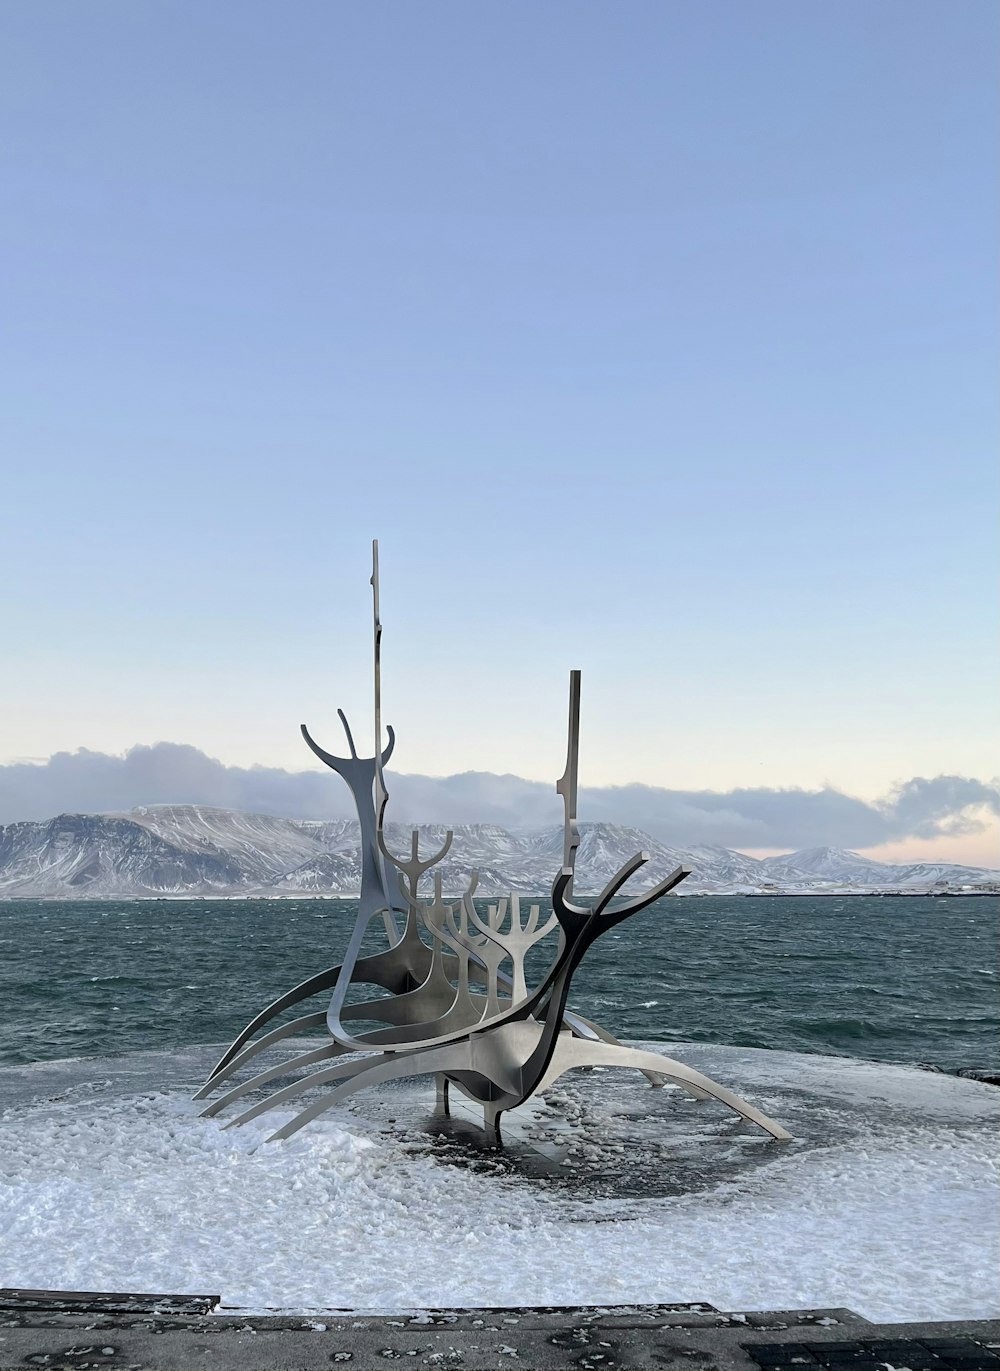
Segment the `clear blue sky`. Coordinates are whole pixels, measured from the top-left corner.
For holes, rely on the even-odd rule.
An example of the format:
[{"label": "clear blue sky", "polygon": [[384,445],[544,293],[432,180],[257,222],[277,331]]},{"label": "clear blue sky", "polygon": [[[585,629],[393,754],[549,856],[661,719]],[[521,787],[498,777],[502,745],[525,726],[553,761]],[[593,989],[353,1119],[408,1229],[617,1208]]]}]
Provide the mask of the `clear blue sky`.
[{"label": "clear blue sky", "polygon": [[0,10],[2,340],[4,641],[0,761],[83,747],[112,752],[161,739],[192,743],[229,763],[310,766],[296,732],[303,717],[328,737],[341,703],[368,729],[368,540],[382,540],[387,716],[400,729],[400,769],[438,773],[471,768],[549,779],[562,769],[566,671],[584,668],[584,779],[713,788],[830,784],[870,798],[913,776],[996,774],[994,689],[996,5],[986,0],[770,0],[441,3],[220,0],[9,0]]}]

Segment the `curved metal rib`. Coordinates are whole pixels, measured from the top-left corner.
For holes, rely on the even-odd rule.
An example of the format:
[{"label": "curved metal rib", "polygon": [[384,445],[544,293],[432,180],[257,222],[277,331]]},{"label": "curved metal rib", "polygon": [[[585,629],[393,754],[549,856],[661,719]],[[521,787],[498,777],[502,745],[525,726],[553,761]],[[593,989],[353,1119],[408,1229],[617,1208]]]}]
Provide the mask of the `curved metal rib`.
[{"label": "curved metal rib", "polygon": [[373,787],[385,760],[390,757],[396,741],[392,728],[387,728],[389,743],[385,751],[371,758],[358,757],[345,715],[337,710],[347,734],[351,754],[350,758],[341,758],[325,751],[312,738],[306,725],[300,725],[303,738],[314,753],[346,782],[354,801],[361,833],[361,884],[358,918],[366,924],[375,915],[381,912],[390,944],[398,942],[400,935],[393,911],[399,908],[398,901],[394,901],[377,843],[377,821],[373,798]]},{"label": "curved metal rib", "polygon": [[345,1050],[338,1043],[328,1042],[322,1046],[287,1060],[238,1084],[221,1096],[211,1102],[201,1113],[199,1117],[211,1117],[216,1115],[236,1099],[270,1082],[331,1057],[345,1054]]},{"label": "curved metal rib", "polygon": [[620,906],[603,916],[611,926],[648,907],[667,893],[691,874],[689,869],[679,865],[665,878],[649,890],[633,897]]},{"label": "curved metal rib", "polygon": [[409,881],[410,897],[417,898],[419,878],[443,859],[451,847],[454,835],[452,830],[447,830],[444,842],[436,854],[428,859],[420,859],[419,854],[419,829],[414,829],[411,833],[411,855],[409,860],[397,858],[389,849],[385,842],[381,825],[377,829],[377,841],[382,854]]},{"label": "curved metal rib", "polygon": [[356,1057],[299,1079],[283,1089],[267,1097],[224,1125],[225,1129],[242,1126],[274,1107],[316,1085],[358,1074],[365,1068],[365,1064],[387,1060],[405,1061],[410,1058],[395,1057],[391,1054],[379,1054],[373,1057]]},{"label": "curved metal rib", "polygon": [[[290,1059],[239,1084],[202,1111],[202,1117],[214,1116],[234,1100],[276,1079],[346,1052],[340,1044],[332,1042]],[[477,1006],[474,999],[468,996],[466,984],[464,997],[460,986],[451,1005],[437,1021],[430,1023],[421,1022],[411,1026],[414,1034],[439,1029],[471,1029],[481,1020],[486,1001],[479,997],[474,997],[482,1003]],[[344,1071],[338,1069],[334,1077],[310,1075],[295,1083],[302,1090],[324,1080],[350,1074],[374,1058],[368,1056],[351,1063],[344,1063]],[[398,1034],[391,1031],[368,1034],[364,1041],[368,1047],[402,1042]],[[234,1125],[242,1123],[291,1096],[282,1094],[268,1097],[257,1112],[243,1115],[233,1121]],[[387,1051],[383,1056],[401,1061],[417,1060],[418,1052],[407,1052],[406,1057]]]},{"label": "curved metal rib", "polygon": [[[313,1119],[356,1091],[391,1079],[437,1073],[462,1068],[462,1063],[455,1045],[445,1048],[435,1049],[402,1057],[392,1055],[317,1100],[270,1136],[268,1142],[282,1141],[292,1136]],[[254,1116],[250,1113],[235,1122],[243,1122]],[[273,1103],[283,1102],[275,1095]]]},{"label": "curved metal rib", "polygon": [[[410,941],[405,938],[386,951],[358,959],[355,966],[355,975],[358,982],[378,985],[394,994],[402,993],[411,979],[424,978],[430,967],[432,952],[417,936]],[[258,1029],[282,1012],[305,999],[329,989],[335,985],[341,973],[343,963],[309,978],[276,999],[242,1030],[207,1078],[206,1087],[222,1077],[222,1073]],[[445,955],[445,967],[450,970],[449,955]],[[326,1013],[321,1018],[326,1023]]]},{"label": "curved metal rib", "polygon": [[[424,1034],[474,1027],[483,1017],[487,1003],[485,997],[469,994],[467,975],[456,988],[447,981],[448,1001],[436,1020],[408,1019],[405,1014],[423,1013],[431,1004],[421,990],[346,1007],[344,1014],[353,1019],[385,1019],[397,1026],[389,1029],[370,1032],[359,1040],[367,1047],[401,1045]],[[285,1061],[241,1083],[216,1100],[202,1112],[202,1117],[214,1116],[235,1099],[280,1077],[331,1057],[345,1054],[348,1050],[339,1043],[329,1042],[320,1047]],[[270,1045],[305,1028],[326,1025],[326,1012],[318,1012],[284,1025],[248,1047],[221,1072],[205,1084],[193,1098],[199,1100],[206,1098],[217,1085]]]},{"label": "curved metal rib", "polygon": [[[320,1072],[279,1092],[227,1125],[240,1125],[299,1095],[305,1089],[345,1077],[349,1079],[308,1106],[268,1138],[267,1142],[289,1139],[305,1125],[357,1091],[391,1079],[437,1073],[449,1076],[461,1072],[467,1086],[469,1072],[479,1075],[473,1064],[473,1042],[401,1057],[390,1054],[367,1066],[368,1059]],[[542,1092],[568,1070],[588,1064],[635,1069],[664,1076],[699,1096],[716,1099],[748,1122],[754,1123],[777,1140],[788,1141],[789,1133],[739,1096],[695,1070],[656,1053],[590,1042],[578,1045],[586,1050],[556,1056],[536,1089]],[[500,1098],[492,1103],[490,1111],[496,1119],[507,1105]],[[482,1091],[484,1104],[488,1092]]]},{"label": "curved metal rib", "polygon": [[[305,741],[310,748],[327,766],[341,774],[341,768],[351,767],[352,762],[362,762],[357,753],[348,721],[342,709],[336,710],[346,734],[351,754],[350,758],[341,758],[327,752],[316,743],[305,724],[300,724],[300,731]],[[385,725],[389,741],[381,756],[381,763],[383,767],[389,760],[395,747],[395,734],[391,725]]]},{"label": "curved metal rib", "polygon": [[578,1042],[560,1052],[558,1047],[546,1072],[536,1087],[537,1092],[542,1092],[564,1073],[577,1067],[595,1065],[633,1068],[657,1074],[688,1088],[694,1087],[703,1098],[715,1098],[748,1121],[757,1125],[779,1141],[788,1141],[791,1135],[785,1130],[743,1099],[703,1074],[672,1059],[653,1052],[601,1043]]},{"label": "curved metal rib", "polygon": [[[254,1042],[248,1042],[263,1025],[293,1005],[331,988],[342,971],[339,965],[319,973],[277,998],[244,1028],[214,1068],[194,1099],[203,1099],[219,1084],[271,1044],[298,1031],[326,1024],[326,1012],[308,1015],[282,1026]],[[389,991],[394,999],[387,1001],[370,1001],[360,1005],[345,1006],[342,1015],[345,1019],[383,1018],[395,1012],[392,1008],[396,997],[403,996],[408,981],[429,975],[434,954],[415,933],[411,938],[406,936],[387,951],[359,959],[355,967],[355,983],[376,984]],[[441,958],[446,975],[457,975],[460,987],[463,980],[468,994],[469,958],[444,952]],[[473,993],[469,998],[476,1013],[453,1014],[447,1023],[450,1031],[478,1021],[485,1006],[485,998]]]},{"label": "curved metal rib", "polygon": [[512,1004],[528,998],[523,964],[530,949],[558,926],[558,921],[554,912],[542,927],[538,928],[539,905],[532,906],[527,921],[522,921],[518,894],[511,892],[509,896],[510,924],[505,931],[502,926],[507,910],[507,900],[501,901],[495,906],[490,906],[487,922],[482,921],[472,901],[464,901],[469,920],[478,930],[501,950],[499,961],[494,953],[489,958],[482,953],[495,981],[501,962],[509,957],[512,967]]},{"label": "curved metal rib", "polygon": [[338,965],[307,979],[275,1000],[252,1020],[240,1033],[209,1075],[206,1085],[214,1081],[259,1028],[286,1009],[316,994],[329,989],[335,984],[342,968]]},{"label": "curved metal rib", "polygon": [[212,1075],[192,1098],[196,1101],[205,1098],[219,1083],[233,1074],[244,1064],[275,1043],[311,1028],[325,1026],[325,1012],[319,1011],[293,1020],[270,1032],[254,1042],[240,1052],[224,1066],[218,1067]]},{"label": "curved metal rib", "polygon": [[[225,1126],[232,1127],[241,1125],[313,1088],[347,1076],[358,1075],[384,1063],[396,1064],[399,1075],[460,1071],[478,1075],[512,1099],[511,1088],[517,1080],[509,1074],[517,1069],[515,1046],[512,1055],[511,1039],[516,1043],[526,1029],[529,1046],[537,1036],[518,1021],[502,1026],[510,1030],[506,1040],[498,1039],[504,1050],[497,1052],[481,1030],[453,1035],[453,1041],[438,1040],[434,1046],[409,1050],[405,1054],[388,1051],[376,1056],[364,1057],[316,1072],[301,1078],[261,1101]],[[424,1066],[425,1061],[439,1063]],[[330,1104],[337,1102],[331,1097]]]},{"label": "curved metal rib", "polygon": [[[575,1036],[591,1041],[600,1041],[612,1046],[622,1047],[626,1046],[611,1033],[575,1012],[568,1009],[563,1012],[563,1023]],[[662,1073],[640,1069],[653,1088],[664,1085],[665,1078]],[[691,1085],[682,1087],[696,1099],[708,1098],[706,1093]]]}]

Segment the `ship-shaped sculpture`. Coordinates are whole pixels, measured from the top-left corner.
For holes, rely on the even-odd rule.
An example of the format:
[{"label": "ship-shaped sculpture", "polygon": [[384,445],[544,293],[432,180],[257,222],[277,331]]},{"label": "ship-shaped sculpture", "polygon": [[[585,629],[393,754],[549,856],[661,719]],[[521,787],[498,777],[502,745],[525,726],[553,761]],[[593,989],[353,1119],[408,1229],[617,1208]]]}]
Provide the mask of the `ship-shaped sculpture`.
[{"label": "ship-shaped sculpture", "polygon": [[[194,1098],[206,1099],[267,1048],[287,1038],[325,1026],[329,1036],[321,1045],[228,1087],[202,1111],[210,1117],[274,1081],[304,1073],[235,1116],[229,1126],[237,1126],[310,1095],[310,1101],[268,1139],[282,1141],[355,1092],[388,1080],[434,1074],[439,1104],[447,1110],[449,1088],[453,1086],[484,1109],[484,1123],[499,1135],[501,1115],[546,1089],[566,1071],[582,1066],[635,1067],[656,1087],[671,1081],[699,1099],[714,1098],[781,1141],[790,1134],[746,1101],[678,1060],[626,1046],[567,1006],[571,980],[588,948],[600,935],[659,900],[690,874],[682,867],[642,894],[622,899],[618,892],[649,858],[639,851],[588,905],[574,898],[580,717],[580,671],[571,672],[566,769],[555,786],[565,805],[563,865],[552,883],[552,915],[541,923],[537,904],[524,911],[515,893],[481,911],[475,903],[476,871],[459,899],[445,899],[440,874],[434,873],[432,898],[422,896],[419,882],[447,855],[452,833],[433,857],[420,857],[418,832],[414,831],[408,858],[389,851],[383,828],[388,797],[384,773],[396,740],[390,725],[383,750],[378,544],[373,545],[375,751],[371,758],[359,757],[346,717],[339,711],[350,755],[342,758],[324,751],[302,725],[304,741],[350,788],[360,821],[362,881],[357,918],[342,962],[317,974],[276,999],[238,1035]],[[264,1026],[298,1004],[332,990],[328,1008],[293,1018],[263,1033]],[[536,945],[551,947],[546,969],[530,987],[525,959]],[[386,944],[379,953],[360,955],[366,933],[381,918]],[[389,993],[348,1003],[350,989],[366,984]],[[351,1025],[373,1022],[385,1027],[353,1034]]]}]

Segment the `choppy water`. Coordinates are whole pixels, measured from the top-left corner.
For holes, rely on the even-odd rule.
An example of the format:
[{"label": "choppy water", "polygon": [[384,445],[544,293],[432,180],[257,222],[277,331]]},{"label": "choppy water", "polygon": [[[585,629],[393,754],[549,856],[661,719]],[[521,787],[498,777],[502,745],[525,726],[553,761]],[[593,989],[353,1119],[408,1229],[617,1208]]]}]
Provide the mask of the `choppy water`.
[{"label": "choppy water", "polygon": [[[805,1052],[833,1053],[900,1063],[932,1063],[948,1069],[994,1065],[999,1054],[995,902],[978,897],[756,898],[668,899],[597,942],[574,981],[571,1004],[618,1035],[638,1039],[709,1042]],[[11,902],[0,905],[0,1065],[170,1048],[230,1039],[275,995],[338,960],[353,922],[354,901],[291,901]]]}]

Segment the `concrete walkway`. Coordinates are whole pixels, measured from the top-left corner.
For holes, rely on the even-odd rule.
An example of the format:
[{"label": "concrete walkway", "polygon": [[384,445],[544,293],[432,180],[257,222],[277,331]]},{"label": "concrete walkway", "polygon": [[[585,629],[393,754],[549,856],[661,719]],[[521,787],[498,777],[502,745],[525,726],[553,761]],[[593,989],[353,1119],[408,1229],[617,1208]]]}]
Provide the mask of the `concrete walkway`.
[{"label": "concrete walkway", "polygon": [[1000,1371],[1000,1320],[876,1325],[845,1309],[726,1314],[706,1304],[603,1307],[404,1311],[376,1317],[338,1311],[315,1317],[254,1317],[214,1313],[216,1297],[119,1295],[2,1290],[0,1294],[0,1371],[41,1367],[54,1371],[104,1367],[130,1371],[316,1371],[340,1364],[367,1370],[399,1359],[420,1367],[460,1367],[465,1371],[562,1371],[624,1371],[696,1364],[698,1371],[910,1371]]}]

